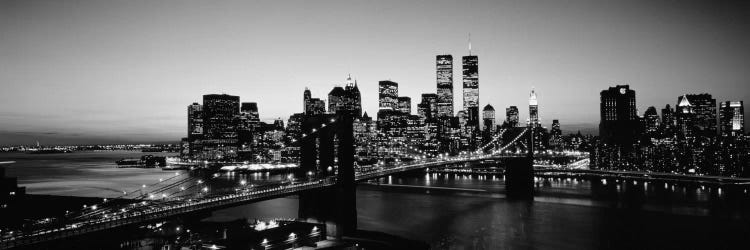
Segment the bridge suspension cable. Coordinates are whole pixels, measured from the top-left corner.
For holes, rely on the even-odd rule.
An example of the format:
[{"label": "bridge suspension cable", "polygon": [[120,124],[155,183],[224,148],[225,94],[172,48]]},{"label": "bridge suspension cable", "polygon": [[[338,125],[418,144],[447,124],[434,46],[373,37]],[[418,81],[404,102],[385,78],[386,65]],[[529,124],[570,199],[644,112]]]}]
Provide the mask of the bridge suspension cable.
[{"label": "bridge suspension cable", "polygon": [[499,139],[501,138],[503,134],[508,130],[504,128],[494,135],[492,140],[484,145],[479,147],[476,152],[476,153],[480,153],[487,149],[488,148]]},{"label": "bridge suspension cable", "polygon": [[520,139],[523,135],[527,133],[529,129],[527,128],[526,128],[514,138],[508,143],[504,146],[494,151],[497,153],[500,153],[506,149]]}]

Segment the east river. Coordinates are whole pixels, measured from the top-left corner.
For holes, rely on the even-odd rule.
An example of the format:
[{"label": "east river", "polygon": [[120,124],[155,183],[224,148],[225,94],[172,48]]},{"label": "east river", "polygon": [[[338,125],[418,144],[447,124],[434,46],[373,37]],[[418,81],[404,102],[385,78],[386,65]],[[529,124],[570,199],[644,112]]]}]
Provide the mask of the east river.
[{"label": "east river", "polygon": [[[502,176],[486,175],[419,173],[384,178],[357,186],[358,227],[363,230],[378,231],[429,243],[433,249],[644,249],[747,249],[749,244],[744,240],[750,237],[750,196],[743,185],[728,187],[705,184],[623,180],[608,180],[573,178],[536,178],[537,194],[533,201],[516,201],[507,199],[504,194],[504,181]],[[35,155],[20,153],[0,153],[0,161],[16,161],[6,166],[8,176],[18,177],[19,185],[27,187],[27,193],[74,196],[117,197],[125,190],[137,189],[141,185],[173,176],[175,172],[156,169],[117,168],[113,162],[122,158],[137,158],[144,154],[167,155],[160,153],[145,153],[130,151],[104,151],[63,154]],[[297,214],[297,198],[293,196],[216,211],[206,220],[223,221],[241,218],[294,218]],[[253,184],[284,176],[257,173],[220,176],[227,183],[235,183],[242,178]]]}]

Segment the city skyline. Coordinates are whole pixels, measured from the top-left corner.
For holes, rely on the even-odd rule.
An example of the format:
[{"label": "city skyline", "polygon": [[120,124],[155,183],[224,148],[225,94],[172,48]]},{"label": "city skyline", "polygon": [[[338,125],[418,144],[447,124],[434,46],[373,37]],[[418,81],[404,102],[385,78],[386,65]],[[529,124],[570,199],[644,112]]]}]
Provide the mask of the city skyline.
[{"label": "city skyline", "polygon": [[[0,10],[0,30],[9,35],[0,38],[0,80],[6,88],[0,95],[0,144],[33,143],[33,137],[51,143],[78,138],[82,141],[174,141],[184,135],[185,105],[198,101],[201,94],[224,93],[240,96],[240,102],[256,102],[262,119],[268,120],[301,112],[302,101],[299,95],[307,86],[316,97],[324,98],[334,86],[345,86],[348,73],[357,79],[362,93],[363,111],[373,116],[377,110],[377,81],[390,80],[399,83],[399,95],[410,97],[414,108],[422,93],[436,93],[435,55],[453,55],[454,114],[461,108],[460,58],[468,54],[468,33],[472,34],[472,55],[480,55],[480,107],[490,104],[500,110],[513,106],[523,107],[527,100],[526,95],[533,86],[538,94],[542,126],[549,126],[553,119],[559,119],[564,132],[573,125],[588,124],[592,129],[598,122],[598,92],[608,86],[628,84],[638,93],[637,109],[640,116],[650,106],[676,105],[676,98],[685,94],[709,93],[719,102],[749,100],[750,96],[745,86],[750,78],[742,61],[750,52],[743,44],[748,42],[747,18],[730,6],[707,6],[693,2],[672,6],[661,3],[649,5],[644,2],[593,4],[581,1],[561,10],[560,3],[473,3],[465,6],[452,2],[440,2],[430,6],[407,4],[403,10],[391,8],[390,3],[356,3],[327,10],[330,1],[315,7],[319,14],[335,14],[355,21],[349,24],[329,17],[307,27],[295,21],[280,22],[271,30],[260,27],[246,10],[268,9],[257,19],[267,23],[295,15],[301,20],[318,16],[285,9],[289,3],[273,3],[212,5],[203,18],[186,23],[180,18],[191,13],[163,3],[139,4],[89,3],[19,2],[7,1]],[[401,29],[397,21],[406,21],[405,14],[418,19],[434,20],[439,16],[450,16],[445,29],[429,29],[429,23],[411,21]],[[304,28],[320,28],[333,24],[318,37],[305,36]],[[138,30],[139,18],[152,22],[158,28]],[[291,39],[291,33],[310,39],[312,43]],[[510,8],[534,15],[505,14]],[[528,111],[521,107],[520,120],[528,119]],[[423,14],[408,11],[420,8],[431,10]],[[354,11],[375,6],[375,12]],[[638,28],[650,20],[651,28]],[[394,17],[393,21],[383,21],[381,17]],[[705,13],[693,13],[706,6]],[[282,17],[271,17],[273,13],[283,13]],[[211,29],[212,24],[228,28]],[[105,31],[112,28],[120,30],[115,33]],[[226,17],[207,21],[219,15]]]}]

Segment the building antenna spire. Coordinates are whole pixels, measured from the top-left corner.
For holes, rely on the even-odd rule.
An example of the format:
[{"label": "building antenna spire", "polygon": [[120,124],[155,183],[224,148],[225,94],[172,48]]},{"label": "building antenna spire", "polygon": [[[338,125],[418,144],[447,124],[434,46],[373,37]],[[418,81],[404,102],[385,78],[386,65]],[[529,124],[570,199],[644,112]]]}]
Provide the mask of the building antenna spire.
[{"label": "building antenna spire", "polygon": [[472,48],[471,43],[471,33],[469,33],[468,36],[468,42],[469,56],[471,56],[471,52]]}]

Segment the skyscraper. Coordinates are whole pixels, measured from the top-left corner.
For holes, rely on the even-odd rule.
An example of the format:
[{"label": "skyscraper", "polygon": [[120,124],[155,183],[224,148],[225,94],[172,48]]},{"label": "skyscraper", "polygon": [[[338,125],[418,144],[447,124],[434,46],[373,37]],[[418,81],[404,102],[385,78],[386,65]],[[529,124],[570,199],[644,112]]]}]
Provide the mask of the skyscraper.
[{"label": "skyscraper", "polygon": [[399,111],[398,83],[389,80],[379,81],[379,109],[377,115],[377,129],[388,137],[394,140],[405,140],[406,124],[406,115]]},{"label": "skyscraper", "polygon": [[204,138],[201,142],[201,150],[198,158],[203,159],[217,160],[224,159],[233,159],[237,158],[239,140],[238,135],[238,131],[240,106],[239,97],[225,94],[210,94],[203,96],[203,106]]},{"label": "skyscraper", "polygon": [[423,95],[421,101],[418,105],[418,115],[422,117],[423,119],[428,120],[432,120],[437,118],[438,111],[437,110],[437,98],[438,98],[437,94],[430,93],[421,94]]},{"label": "skyscraper", "polygon": [[398,83],[389,80],[379,81],[379,110],[397,110],[398,104]]},{"label": "skyscraper", "polygon": [[240,108],[240,112],[237,130],[239,142],[240,146],[244,145],[246,146],[252,140],[256,133],[260,131],[260,122],[258,108],[257,103],[253,102],[242,102]]},{"label": "skyscraper", "polygon": [[187,136],[189,141],[191,142],[197,139],[202,138],[203,134],[203,106],[198,103],[193,103],[187,107],[187,112],[188,112],[187,116],[188,120],[187,122],[188,126]]},{"label": "skyscraper", "polygon": [[540,126],[538,113],[538,107],[537,96],[534,89],[532,89],[530,94],[529,101],[529,125],[532,127],[538,127]]},{"label": "skyscraper", "polygon": [[508,127],[514,127],[518,126],[519,120],[519,111],[517,107],[515,106],[511,106],[507,108],[506,109],[506,123]]},{"label": "skyscraper", "polygon": [[467,119],[467,126],[475,128],[477,131],[479,128],[479,105],[478,64],[478,57],[474,55],[467,56],[464,56],[462,61],[463,69],[463,100],[464,110],[466,111]]},{"label": "skyscraper", "polygon": [[662,108],[662,116],[661,127],[665,130],[663,131],[668,132],[672,130],[675,125],[675,116],[674,111],[668,103],[663,110]]},{"label": "skyscraper", "polygon": [[339,87],[335,87],[329,92],[328,97],[328,112],[334,114],[343,111],[347,111],[354,115],[357,118],[361,117],[362,112],[361,105],[361,95],[358,88],[356,82],[352,82],[351,76],[347,76],[347,82],[345,88]]},{"label": "skyscraper", "polygon": [[411,98],[406,96],[401,96],[397,98],[397,110],[403,113],[408,115],[411,114]]},{"label": "skyscraper", "polygon": [[437,113],[439,117],[453,116],[454,112],[453,105],[453,59],[451,55],[437,55],[436,58],[437,93]]},{"label": "skyscraper", "polygon": [[203,96],[204,124],[204,134],[207,138],[214,139],[223,139],[236,137],[234,118],[238,116],[240,110],[239,97],[225,94],[211,94]]},{"label": "skyscraper", "polygon": [[283,119],[279,118],[275,119],[273,124],[273,128],[277,130],[284,130],[285,128]]},{"label": "skyscraper", "polygon": [[362,107],[361,94],[358,87],[356,80],[353,83],[350,74],[347,78],[347,83],[345,89],[345,97],[344,108],[353,112],[353,115],[358,118],[362,116]]},{"label": "skyscraper", "polygon": [[679,135],[682,139],[694,137],[694,133],[695,114],[693,110],[693,107],[686,95],[678,97],[678,103],[676,107],[676,124],[679,131]]},{"label": "skyscraper", "polygon": [[[678,103],[680,103],[683,98],[687,98],[688,101],[693,115],[691,127],[692,133],[696,136],[717,136],[717,119],[716,100],[709,94],[690,94],[678,97]],[[678,116],[681,114],[678,111]]]},{"label": "skyscraper", "polygon": [[313,98],[309,100],[309,105],[307,114],[310,115],[317,115],[324,114],[326,109],[325,101],[318,98]]},{"label": "skyscraper", "polygon": [[652,107],[648,107],[644,114],[644,129],[646,133],[653,135],[657,132],[660,126],[659,124],[660,122],[659,116],[655,107],[651,106]]},{"label": "skyscraper", "polygon": [[306,87],[304,92],[303,95],[303,113],[306,114],[308,113],[308,109],[311,105],[310,106],[311,95],[311,91]]},{"label": "skyscraper", "polygon": [[631,146],[636,136],[639,123],[639,119],[637,115],[635,91],[630,89],[628,85],[618,85],[605,90],[601,91],[600,96],[601,100],[600,105],[600,118],[599,133],[602,140],[608,143],[618,144],[624,146]]},{"label": "skyscraper", "polygon": [[260,121],[258,107],[256,102],[242,102],[240,111],[242,114],[246,114],[251,121],[258,122]]},{"label": "skyscraper", "polygon": [[735,137],[740,136],[745,134],[744,125],[744,106],[743,101],[727,101],[721,102],[719,111],[720,117],[720,123],[721,135],[725,137]]},{"label": "skyscraper", "polygon": [[559,121],[558,119],[554,119],[551,126],[549,144],[552,149],[554,149],[558,150],[562,149],[563,144],[562,137],[562,133]]},{"label": "skyscraper", "polygon": [[324,114],[326,109],[325,102],[324,100],[320,100],[319,98],[313,98],[312,99],[310,90],[306,87],[303,95],[304,111],[304,115],[317,115]]},{"label": "skyscraper", "polygon": [[482,129],[481,133],[482,145],[491,142],[496,129],[495,120],[495,109],[488,103],[483,109],[482,113],[483,121]]},{"label": "skyscraper", "polygon": [[338,111],[343,110],[344,106],[345,98],[345,92],[343,88],[338,86],[336,86],[329,92],[328,97],[328,112],[334,114],[336,114]]},{"label": "skyscraper", "polygon": [[494,107],[489,104],[487,104],[483,109],[483,125],[484,131],[493,132],[494,132],[495,128],[495,111]]}]

